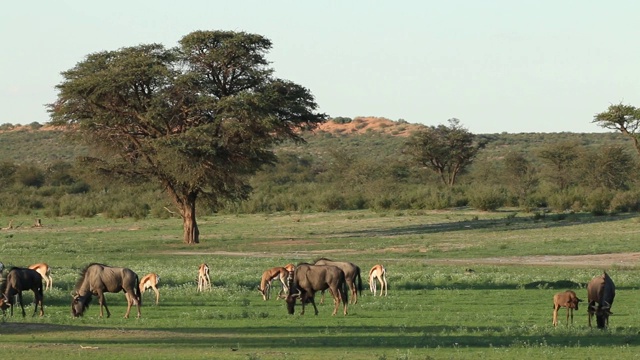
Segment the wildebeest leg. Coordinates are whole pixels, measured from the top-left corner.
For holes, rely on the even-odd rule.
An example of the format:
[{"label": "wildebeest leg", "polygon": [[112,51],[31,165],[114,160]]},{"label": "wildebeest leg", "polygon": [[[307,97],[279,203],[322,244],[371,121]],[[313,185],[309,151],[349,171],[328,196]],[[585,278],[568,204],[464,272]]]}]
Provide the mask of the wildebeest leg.
[{"label": "wildebeest leg", "polygon": [[128,305],[126,313],[124,317],[124,318],[128,318],[129,316],[132,305],[135,303],[137,307],[137,318],[141,317],[140,303],[136,297],[132,292],[125,292],[125,296],[127,300]]},{"label": "wildebeest leg", "polygon": [[332,314],[332,316],[335,316],[337,313],[340,303],[341,294],[340,290],[336,288],[336,289],[332,291],[332,295],[334,302],[334,310]]},{"label": "wildebeest leg", "polygon": [[107,306],[105,297],[103,292],[102,291],[98,291],[97,294],[96,294],[99,300],[100,308],[100,315],[101,319],[104,315],[103,312],[103,306],[106,311],[107,313],[107,318],[111,317],[110,316],[110,312]]},{"label": "wildebeest leg", "polygon": [[569,317],[571,317],[571,323],[573,323],[573,309],[569,307],[567,307],[567,326],[569,323]]},{"label": "wildebeest leg", "polygon": [[44,317],[43,302],[43,297],[42,293],[37,290],[41,291],[43,289],[39,288],[41,289],[35,290],[33,290],[34,294],[34,303],[35,303],[33,316],[35,316],[38,308],[38,305],[40,305],[40,311],[39,315]]},{"label": "wildebeest leg", "polygon": [[[309,298],[311,303],[313,305],[315,312],[316,317],[318,314],[318,309],[315,303],[314,298],[313,296]],[[304,310],[304,306],[303,304],[303,308]]]},{"label": "wildebeest leg", "polygon": [[322,289],[321,294],[320,304],[324,304],[325,292],[325,290],[323,290]]},{"label": "wildebeest leg", "polygon": [[22,310],[22,313],[23,317],[26,317],[26,313],[25,312],[23,302],[22,293],[20,290],[17,295],[18,295],[19,302]]}]

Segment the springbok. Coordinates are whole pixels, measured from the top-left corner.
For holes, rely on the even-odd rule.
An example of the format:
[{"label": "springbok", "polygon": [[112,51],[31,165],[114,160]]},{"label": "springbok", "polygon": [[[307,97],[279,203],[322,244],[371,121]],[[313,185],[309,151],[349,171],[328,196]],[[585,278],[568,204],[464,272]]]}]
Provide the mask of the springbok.
[{"label": "springbok", "polygon": [[282,287],[278,295],[277,300],[288,294],[289,290],[287,283],[287,279],[289,272],[285,267],[273,267],[263,272],[260,285],[258,289],[262,296],[265,301],[270,298],[270,294],[272,282],[274,279],[278,278],[282,284]]},{"label": "springbok", "polygon": [[37,271],[42,277],[45,287],[44,291],[45,290],[51,290],[52,286],[52,278],[50,274],[50,270],[51,270],[48,264],[44,263],[38,263],[30,266],[27,268]]},{"label": "springbok", "polygon": [[613,314],[610,310],[614,301],[615,295],[615,286],[612,280],[605,271],[603,275],[597,276],[592,279],[587,286],[588,302],[588,323],[591,328],[591,317],[595,314],[598,328],[603,329],[608,326],[608,317]]},{"label": "springbok", "polygon": [[85,268],[75,286],[71,307],[71,312],[74,317],[82,316],[91,302],[93,295],[97,296],[100,306],[100,317],[103,318],[103,306],[107,313],[107,317],[110,317],[110,312],[107,306],[104,293],[108,292],[113,293],[124,291],[128,306],[124,318],[128,318],[133,304],[137,304],[137,318],[141,316],[140,308],[142,304],[142,300],[139,288],[139,279],[137,274],[128,268],[114,267],[107,266],[102,264],[92,263]]},{"label": "springbok", "polygon": [[553,299],[554,303],[553,312],[553,316],[552,320],[553,326],[557,326],[558,322],[558,312],[561,307],[567,307],[567,326],[569,323],[569,317],[571,317],[571,323],[573,323],[573,312],[574,308],[577,311],[579,307],[579,302],[582,302],[582,300],[578,298],[575,292],[570,290],[566,290],[568,291],[558,293],[554,295]]},{"label": "springbok", "polygon": [[384,266],[380,264],[377,264],[372,267],[369,273],[369,279],[370,291],[376,296],[377,287],[376,278],[380,283],[380,296],[382,296],[384,290],[384,296],[387,296],[387,287],[386,270]]},{"label": "springbok", "polygon": [[295,269],[295,265],[291,263],[288,264],[283,267],[289,272],[293,272]]},{"label": "springbok", "polygon": [[155,273],[149,273],[143,277],[140,281],[139,286],[140,293],[142,297],[146,290],[151,289],[155,292],[156,298],[155,305],[158,305],[159,301],[159,292],[157,286],[160,280],[160,276]]},{"label": "springbok", "polygon": [[211,281],[209,275],[209,268],[207,264],[206,263],[202,263],[199,267],[198,272],[198,282],[197,291],[201,292],[208,288],[209,289],[211,289]]},{"label": "springbok", "polygon": [[2,283],[0,290],[2,297],[0,297],[0,308],[4,314],[7,308],[10,308],[10,313],[13,317],[14,296],[17,295],[22,311],[23,318],[26,316],[23,301],[22,292],[28,290],[32,290],[34,294],[34,301],[35,303],[33,317],[38,309],[38,304],[40,307],[40,316],[44,316],[43,301],[42,276],[36,270],[14,267],[9,270],[9,271],[4,283]]}]

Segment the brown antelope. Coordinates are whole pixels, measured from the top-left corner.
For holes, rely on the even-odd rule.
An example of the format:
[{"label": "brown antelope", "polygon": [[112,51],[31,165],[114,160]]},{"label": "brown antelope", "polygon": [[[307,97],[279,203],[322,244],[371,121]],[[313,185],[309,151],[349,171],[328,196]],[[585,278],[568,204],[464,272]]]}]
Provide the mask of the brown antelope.
[{"label": "brown antelope", "polygon": [[282,287],[279,293],[277,298],[279,299],[288,294],[289,290],[287,284],[287,279],[289,272],[285,267],[273,267],[263,272],[260,285],[258,289],[262,296],[265,301],[270,298],[270,293],[272,281],[277,278],[279,279],[282,284]]},{"label": "brown antelope", "polygon": [[158,305],[159,301],[159,292],[157,288],[158,283],[160,280],[160,276],[155,273],[149,273],[143,277],[140,281],[139,286],[141,295],[142,296],[146,290],[151,289],[155,292],[156,298],[155,304]]},{"label": "brown antelope", "polygon": [[209,289],[211,289],[211,281],[209,275],[209,268],[207,264],[206,263],[202,263],[199,267],[198,272],[198,284],[197,291],[201,292],[208,288]]},{"label": "brown antelope", "polygon": [[553,299],[554,303],[553,318],[552,320],[553,326],[557,326],[558,322],[558,312],[561,307],[567,307],[567,326],[569,323],[569,317],[571,317],[571,321],[573,324],[573,310],[578,310],[579,304],[582,300],[578,298],[575,292],[570,290],[566,290],[568,291],[558,293],[554,295]]},{"label": "brown antelope", "polygon": [[27,268],[37,271],[42,277],[45,287],[44,291],[45,290],[51,290],[52,286],[52,278],[50,274],[50,267],[45,263],[38,263],[30,266]]},{"label": "brown antelope", "polygon": [[387,287],[386,270],[383,265],[377,264],[372,267],[369,273],[369,279],[370,291],[376,296],[377,287],[376,278],[380,283],[380,296],[382,296],[384,290],[384,296],[387,296]]},{"label": "brown antelope", "polygon": [[[325,258],[320,258],[314,262],[314,265],[328,265],[335,266],[339,268],[344,272],[347,285],[351,292],[351,300],[353,304],[357,304],[358,295],[362,293],[362,288],[361,271],[360,267],[350,262],[337,261],[333,261],[329,259]],[[324,292],[322,292],[321,301],[321,305],[324,301]]]},{"label": "brown antelope", "polygon": [[295,265],[291,263],[288,264],[283,267],[289,272],[293,272],[295,269]]}]

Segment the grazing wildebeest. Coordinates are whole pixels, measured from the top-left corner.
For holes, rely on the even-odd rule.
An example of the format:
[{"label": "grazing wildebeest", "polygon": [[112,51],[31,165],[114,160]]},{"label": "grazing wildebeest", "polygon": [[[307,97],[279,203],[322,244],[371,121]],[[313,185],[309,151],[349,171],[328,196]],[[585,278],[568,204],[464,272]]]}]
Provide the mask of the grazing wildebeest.
[{"label": "grazing wildebeest", "polygon": [[558,323],[557,316],[558,318],[558,312],[561,307],[567,307],[567,326],[569,322],[569,316],[571,317],[571,321],[573,324],[573,311],[575,308],[576,312],[579,308],[579,304],[582,300],[578,298],[575,292],[570,290],[566,290],[568,291],[558,293],[554,295],[553,300],[554,301],[553,314],[552,322],[555,327]]},{"label": "grazing wildebeest", "polygon": [[42,276],[44,283],[45,290],[51,290],[52,286],[52,278],[50,274],[50,268],[48,264],[44,263],[38,263],[30,266],[28,268],[36,271]]},{"label": "grazing wildebeest", "polygon": [[158,305],[159,301],[159,292],[157,286],[160,280],[160,276],[155,273],[149,273],[142,278],[139,283],[140,293],[142,297],[146,290],[151,289],[155,292],[156,298],[155,305]]},{"label": "grazing wildebeest", "polygon": [[296,267],[294,271],[289,273],[288,284],[290,291],[286,299],[288,311],[289,314],[294,314],[296,299],[300,298],[302,306],[301,316],[305,310],[305,303],[310,302],[313,306],[315,311],[315,315],[318,315],[318,310],[314,300],[314,296],[317,291],[329,289],[334,301],[335,307],[332,316],[337,313],[341,300],[342,302],[344,315],[347,315],[348,293],[344,272],[339,268],[334,266],[318,265],[313,265],[305,263],[301,263]]},{"label": "grazing wildebeest", "polygon": [[615,296],[615,286],[612,280],[605,271],[603,275],[595,276],[589,283],[587,287],[588,301],[588,315],[589,325],[591,328],[591,318],[595,313],[598,328],[603,329],[608,326],[608,317],[613,314],[610,310],[612,306]]},{"label": "grazing wildebeest", "polygon": [[40,305],[40,316],[44,316],[43,301],[43,291],[42,278],[40,274],[34,270],[22,268],[12,267],[9,271],[0,291],[2,294],[2,298],[0,298],[0,309],[5,313],[6,309],[10,307],[10,313],[13,317],[14,296],[17,295],[22,311],[23,318],[26,316],[23,303],[22,292],[28,290],[32,290],[34,294],[34,301],[35,305],[33,315],[35,315],[38,309],[38,305]]},{"label": "grazing wildebeest", "polygon": [[128,318],[132,304],[137,304],[137,318],[141,316],[140,308],[142,303],[142,299],[139,287],[139,280],[137,274],[128,268],[114,267],[107,266],[102,264],[92,263],[83,270],[81,277],[76,284],[71,307],[73,317],[82,316],[84,312],[91,302],[93,295],[97,296],[100,306],[100,317],[103,317],[103,306],[107,313],[107,317],[110,317],[110,312],[106,303],[104,293],[106,292],[117,293],[124,290],[128,305],[124,318]]},{"label": "grazing wildebeest", "polygon": [[380,291],[380,296],[382,296],[384,290],[384,296],[387,296],[387,286],[388,288],[386,277],[386,270],[384,266],[380,264],[377,264],[372,267],[369,273],[369,280],[370,290],[375,297],[377,289],[376,278],[380,283],[381,288]]},{"label": "grazing wildebeest", "polygon": [[[346,282],[351,292],[352,300],[353,305],[357,303],[358,296],[359,292],[361,295],[362,289],[361,271],[358,266],[350,262],[335,261],[325,258],[320,258],[314,262],[314,265],[330,265],[335,266],[339,268],[344,272],[345,276]],[[324,299],[324,291],[322,294],[321,303],[323,303]],[[357,283],[357,289],[356,286],[356,281]]]},{"label": "grazing wildebeest", "polygon": [[264,271],[261,278],[261,282],[258,290],[262,296],[265,301],[270,298],[270,293],[272,281],[278,278],[282,284],[282,287],[278,295],[278,300],[290,292],[288,288],[287,281],[289,271],[283,267],[274,267]]}]

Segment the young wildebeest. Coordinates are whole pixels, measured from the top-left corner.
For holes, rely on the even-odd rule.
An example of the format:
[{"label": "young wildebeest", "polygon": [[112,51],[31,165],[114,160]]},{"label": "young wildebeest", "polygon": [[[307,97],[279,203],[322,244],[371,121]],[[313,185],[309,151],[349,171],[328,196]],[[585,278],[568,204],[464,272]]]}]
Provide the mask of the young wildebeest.
[{"label": "young wildebeest", "polygon": [[[361,294],[362,290],[361,270],[358,266],[350,262],[333,261],[329,259],[325,258],[320,258],[314,262],[314,265],[328,265],[335,266],[339,268],[343,271],[345,275],[346,283],[351,291],[352,301],[353,304],[357,304],[358,294]],[[321,305],[324,301],[324,292],[322,292]],[[356,286],[356,280],[357,282],[357,289]]]},{"label": "young wildebeest", "polygon": [[589,325],[591,328],[591,318],[595,313],[598,328],[603,329],[608,325],[608,317],[613,314],[610,310],[612,306],[615,296],[615,286],[612,280],[605,271],[602,275],[594,277],[587,286],[588,300],[588,315]]},{"label": "young wildebeest", "polygon": [[315,311],[315,315],[318,315],[318,310],[314,300],[314,296],[317,291],[329,289],[334,301],[335,307],[332,316],[337,313],[341,300],[344,307],[343,311],[345,316],[347,314],[348,292],[345,279],[345,274],[340,268],[333,266],[321,266],[302,263],[297,266],[294,271],[289,273],[288,283],[290,292],[286,299],[288,311],[289,314],[294,314],[296,299],[300,298],[302,305],[302,310],[300,314],[303,315],[305,310],[305,303],[310,302],[313,306]]},{"label": "young wildebeest", "polygon": [[557,316],[558,318],[558,312],[561,307],[567,307],[567,326],[569,322],[569,315],[571,318],[571,323],[573,323],[573,309],[578,310],[579,304],[582,300],[578,298],[575,292],[570,290],[566,290],[568,291],[558,293],[554,295],[553,299],[554,303],[553,318],[552,322],[555,327],[558,323]]},{"label": "young wildebeest", "polygon": [[110,312],[107,306],[104,295],[105,292],[117,293],[124,290],[128,305],[124,318],[128,318],[132,304],[137,304],[137,318],[141,316],[140,308],[142,301],[139,286],[139,280],[137,274],[128,268],[114,267],[94,263],[87,266],[83,271],[81,277],[76,284],[71,307],[73,317],[82,316],[92,299],[92,295],[97,296],[100,304],[100,317],[103,317],[103,306],[107,313],[107,317],[110,317]]},{"label": "young wildebeest", "polygon": [[10,307],[10,313],[12,317],[13,315],[14,296],[17,294],[22,311],[23,318],[26,316],[23,303],[22,292],[28,290],[32,290],[34,293],[34,300],[35,304],[33,316],[35,315],[40,304],[40,316],[44,316],[43,303],[43,291],[42,278],[40,274],[34,270],[14,267],[10,269],[10,270],[0,290],[2,293],[2,298],[0,298],[0,309],[5,313],[6,309]]},{"label": "young wildebeest", "polygon": [[146,290],[151,289],[155,292],[156,298],[155,305],[158,305],[159,301],[159,292],[157,286],[160,280],[160,276],[155,273],[149,273],[142,278],[139,283],[139,287],[141,296],[145,293]]},{"label": "young wildebeest", "polygon": [[261,279],[261,283],[258,289],[262,296],[265,301],[270,298],[271,285],[273,280],[279,279],[282,284],[282,287],[278,295],[278,299],[282,298],[284,294],[285,296],[289,291],[287,283],[287,280],[289,272],[286,268],[282,267],[273,267],[263,272]]}]

